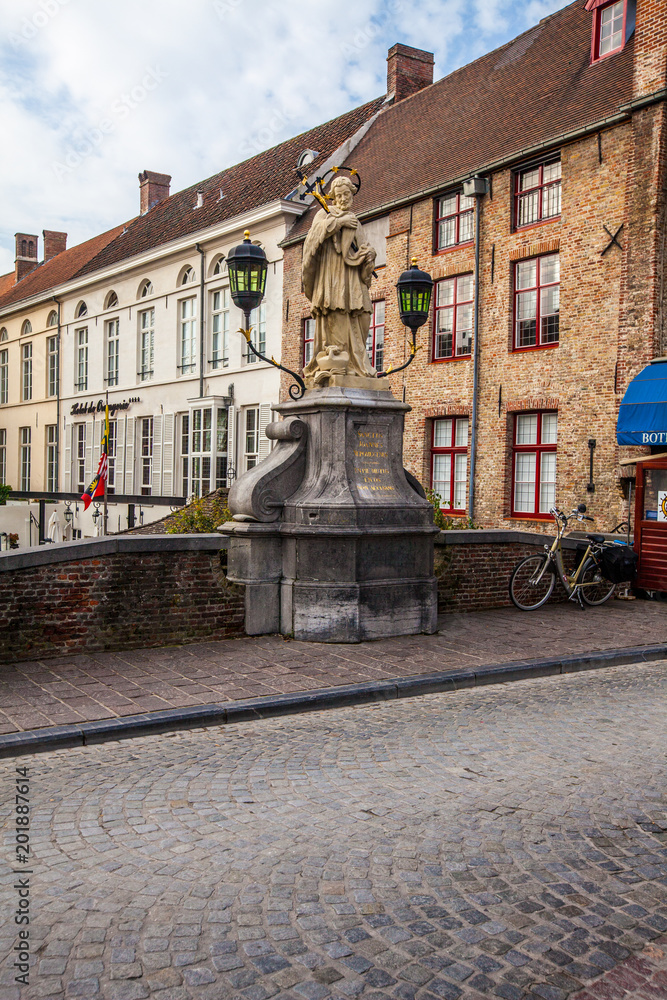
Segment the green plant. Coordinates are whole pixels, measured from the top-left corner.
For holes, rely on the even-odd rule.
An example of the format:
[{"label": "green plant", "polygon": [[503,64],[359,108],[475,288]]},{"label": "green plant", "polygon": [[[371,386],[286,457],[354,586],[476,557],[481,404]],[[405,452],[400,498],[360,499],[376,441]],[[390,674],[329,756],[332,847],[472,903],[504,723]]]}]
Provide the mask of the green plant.
[{"label": "green plant", "polygon": [[458,517],[448,516],[442,509],[443,505],[449,506],[449,501],[443,501],[440,495],[435,491],[431,489],[426,489],[426,497],[433,506],[434,514],[434,525],[442,530],[457,530],[476,529],[479,527],[468,517]]},{"label": "green plant", "polygon": [[195,498],[185,507],[170,517],[166,533],[213,533],[219,525],[226,521],[231,520],[232,516],[223,498],[215,493],[199,498]]},{"label": "green plant", "polygon": [[11,485],[3,484],[0,483],[0,505],[6,505],[7,498],[13,489]]}]

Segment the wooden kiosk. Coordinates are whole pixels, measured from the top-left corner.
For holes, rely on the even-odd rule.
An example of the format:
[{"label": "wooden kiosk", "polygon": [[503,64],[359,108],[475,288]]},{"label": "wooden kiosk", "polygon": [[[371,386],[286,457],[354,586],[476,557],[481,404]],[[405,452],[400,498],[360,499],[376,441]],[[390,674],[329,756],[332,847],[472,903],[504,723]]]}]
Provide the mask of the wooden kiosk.
[{"label": "wooden kiosk", "polygon": [[637,578],[635,585],[643,589],[667,592],[667,454],[648,456],[637,459],[634,528],[634,548],[639,557]]}]

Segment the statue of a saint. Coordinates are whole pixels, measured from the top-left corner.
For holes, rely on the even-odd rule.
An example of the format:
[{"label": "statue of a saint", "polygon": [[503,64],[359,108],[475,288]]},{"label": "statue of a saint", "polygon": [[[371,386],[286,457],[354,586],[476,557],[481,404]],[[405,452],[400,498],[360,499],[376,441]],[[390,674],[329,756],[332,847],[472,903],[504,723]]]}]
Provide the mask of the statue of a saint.
[{"label": "statue of a saint", "polygon": [[324,384],[333,373],[374,378],[376,372],[370,363],[366,347],[372,309],[369,290],[376,255],[376,251],[367,241],[361,224],[351,209],[355,187],[347,177],[335,177],[330,189],[334,201],[328,212],[323,208],[316,214],[305,242],[302,269],[304,292],[311,302],[315,326],[313,357],[304,370],[305,383],[310,386]]}]

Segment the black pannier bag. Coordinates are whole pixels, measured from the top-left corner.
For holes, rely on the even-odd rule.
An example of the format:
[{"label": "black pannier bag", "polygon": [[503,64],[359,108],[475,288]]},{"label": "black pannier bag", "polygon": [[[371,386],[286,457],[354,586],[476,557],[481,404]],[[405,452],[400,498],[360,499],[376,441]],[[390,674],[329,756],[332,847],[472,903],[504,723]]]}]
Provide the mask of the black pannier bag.
[{"label": "black pannier bag", "polygon": [[638,557],[634,550],[627,545],[612,544],[604,547],[600,556],[601,570],[604,577],[609,581],[615,583],[632,582],[636,577]]}]

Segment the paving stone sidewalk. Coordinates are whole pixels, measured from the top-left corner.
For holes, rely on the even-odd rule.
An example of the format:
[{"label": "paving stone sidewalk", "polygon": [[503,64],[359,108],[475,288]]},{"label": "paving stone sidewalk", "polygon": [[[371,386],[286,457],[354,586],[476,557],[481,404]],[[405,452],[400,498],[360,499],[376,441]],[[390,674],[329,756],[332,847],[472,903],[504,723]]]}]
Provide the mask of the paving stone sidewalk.
[{"label": "paving stone sidewalk", "polygon": [[655,644],[667,642],[667,606],[664,602],[615,600],[602,607],[585,611],[571,605],[552,605],[528,614],[512,608],[442,616],[439,633],[432,636],[409,636],[352,645],[304,643],[271,636],[109,652],[0,665],[0,734],[135,715],[142,713],[322,689],[340,685],[407,677],[452,669]]}]

